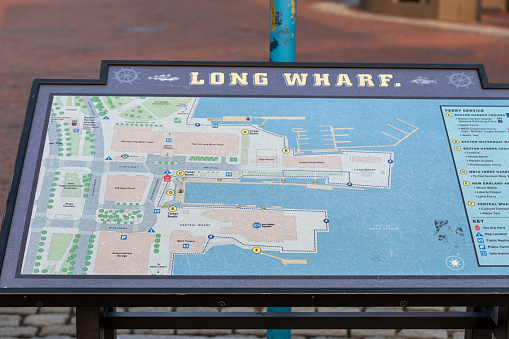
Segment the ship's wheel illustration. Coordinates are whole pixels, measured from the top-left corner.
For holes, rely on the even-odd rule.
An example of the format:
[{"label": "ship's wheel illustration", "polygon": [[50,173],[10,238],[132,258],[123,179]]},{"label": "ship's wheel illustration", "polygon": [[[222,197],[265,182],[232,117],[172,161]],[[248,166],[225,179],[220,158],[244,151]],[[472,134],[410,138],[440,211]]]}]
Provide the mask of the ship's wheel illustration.
[{"label": "ship's wheel illustration", "polygon": [[473,84],[472,77],[465,74],[464,72],[458,73],[453,72],[453,74],[449,76],[448,75],[449,83],[457,87],[455,88],[469,88],[469,86]]},{"label": "ship's wheel illustration", "polygon": [[131,84],[136,80],[138,79],[139,75],[139,74],[135,69],[134,71],[134,67],[130,68],[124,68],[122,67],[121,69],[115,72],[115,78],[121,83],[127,83]]}]

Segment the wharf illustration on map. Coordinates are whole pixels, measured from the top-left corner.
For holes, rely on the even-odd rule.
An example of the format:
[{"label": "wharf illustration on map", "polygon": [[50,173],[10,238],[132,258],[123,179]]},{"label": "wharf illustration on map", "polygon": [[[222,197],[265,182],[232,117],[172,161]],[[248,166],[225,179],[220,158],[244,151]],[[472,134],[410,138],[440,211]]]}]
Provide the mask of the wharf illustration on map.
[{"label": "wharf illustration on map", "polygon": [[[55,95],[51,104],[50,115],[21,270],[22,274],[99,275],[149,275],[214,274],[214,268],[206,268],[220,256],[229,259],[216,265],[234,265],[235,259],[263,266],[266,259],[271,265],[266,274],[293,274],[320,269],[313,265],[321,254],[342,249],[342,240],[328,239],[331,228],[340,229],[340,216],[353,214],[340,199],[370,201],[378,212],[398,214],[400,219],[405,212],[389,211],[383,206],[392,198],[414,200],[409,190],[393,191],[394,166],[399,166],[399,154],[408,155],[405,145],[421,132],[418,123],[395,113],[383,117],[383,128],[378,122],[359,119],[349,124],[335,116],[315,118],[306,106],[299,110],[299,102],[288,108],[283,101],[269,113],[260,107],[260,114],[253,114],[260,99],[238,98],[88,96],[65,96]],[[379,221],[362,229],[402,237],[402,232],[414,232],[409,228],[404,231],[378,214],[373,218]],[[410,180],[420,169],[413,163],[411,169],[397,173],[397,180]],[[369,261],[376,263],[398,251],[390,249],[384,254],[372,254]],[[325,268],[343,261],[328,253]],[[314,104],[313,99],[298,99],[310,106]],[[370,241],[377,241],[378,236],[372,232]],[[358,215],[370,215],[369,208]],[[358,125],[366,129],[358,132]],[[430,223],[433,232],[436,224]]]}]

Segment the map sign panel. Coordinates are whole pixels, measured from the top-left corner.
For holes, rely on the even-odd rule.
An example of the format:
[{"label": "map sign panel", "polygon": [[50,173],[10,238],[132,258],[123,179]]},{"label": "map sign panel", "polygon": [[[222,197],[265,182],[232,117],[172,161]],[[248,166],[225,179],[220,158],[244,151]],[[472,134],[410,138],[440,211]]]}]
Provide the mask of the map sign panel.
[{"label": "map sign panel", "polygon": [[[37,83],[38,99],[28,122],[32,128],[26,145],[25,160],[15,208],[8,214],[9,242],[0,280],[6,286],[90,287],[127,286],[133,281],[142,281],[146,288],[203,287],[203,279],[223,279],[236,288],[244,286],[279,287],[281,279],[298,279],[283,283],[297,288],[301,281],[321,281],[318,287],[353,288],[358,278],[372,288],[374,281],[387,288],[394,279],[404,287],[418,287],[421,280],[442,278],[449,287],[478,286],[475,278],[504,289],[509,260],[509,110],[508,89],[484,89],[478,69],[437,69],[417,66],[413,69],[281,68],[266,65],[232,66],[167,65],[161,65],[109,66],[107,84]],[[124,284],[114,278],[128,278]]]}]

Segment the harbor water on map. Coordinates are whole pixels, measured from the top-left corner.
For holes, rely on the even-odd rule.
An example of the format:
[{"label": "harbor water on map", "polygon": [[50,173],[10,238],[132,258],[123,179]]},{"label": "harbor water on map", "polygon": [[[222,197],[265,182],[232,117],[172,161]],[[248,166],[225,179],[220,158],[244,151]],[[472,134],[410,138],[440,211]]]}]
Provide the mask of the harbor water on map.
[{"label": "harbor water on map", "polygon": [[[192,183],[187,186],[186,202],[201,203],[218,203],[235,205],[280,206],[285,209],[303,209],[326,210],[329,221],[329,232],[317,232],[316,237],[317,253],[281,253],[274,251],[266,253],[286,259],[307,259],[307,265],[282,265],[282,261],[266,256],[258,255],[234,245],[213,247],[203,255],[177,255],[174,274],[179,275],[431,275],[505,274],[505,268],[489,267],[478,268],[468,223],[440,109],[440,105],[454,105],[454,100],[263,99],[243,98],[201,98],[194,117],[218,119],[224,116],[247,116],[254,125],[263,124],[263,129],[287,137],[289,148],[297,149],[295,128],[305,129],[310,140],[302,149],[324,149],[328,147],[324,138],[326,128],[353,128],[344,133],[345,147],[377,145],[385,147],[363,148],[367,151],[394,152],[391,189],[369,188],[358,190],[338,188],[331,190],[308,189],[302,186],[280,185],[213,185],[202,183]],[[461,258],[465,264],[461,270],[453,270],[445,264],[450,256]],[[258,117],[305,116],[306,120],[265,120]],[[419,128],[410,136],[394,146],[390,146],[414,129]],[[310,183],[303,179],[288,179],[286,183]],[[508,105],[508,102],[492,101],[485,105]]]}]

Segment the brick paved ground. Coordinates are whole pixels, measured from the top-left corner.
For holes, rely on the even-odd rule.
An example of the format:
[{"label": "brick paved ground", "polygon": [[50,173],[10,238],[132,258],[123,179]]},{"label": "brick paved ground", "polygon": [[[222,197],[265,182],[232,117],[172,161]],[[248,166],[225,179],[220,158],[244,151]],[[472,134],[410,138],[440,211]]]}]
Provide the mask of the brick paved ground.
[{"label": "brick paved ground", "polygon": [[[232,1],[228,0],[144,0],[1,0],[0,5],[0,135],[0,160],[0,213],[3,213],[32,78],[97,78],[101,59],[208,60],[268,61],[268,6],[265,0]],[[485,63],[490,82],[509,82],[509,38],[504,38],[386,22],[339,16],[310,10],[308,6],[318,0],[299,0],[297,61],[332,62]],[[508,15],[493,14],[486,18],[490,24],[509,25]],[[132,31],[137,27],[154,27],[152,31]]]},{"label": "brick paved ground", "polygon": [[[3,214],[32,78],[97,78],[101,59],[205,60],[268,61],[268,5],[266,0],[178,0],[0,0],[0,177],[0,214]],[[332,62],[485,63],[489,78],[493,82],[509,82],[509,38],[505,38],[387,22],[339,16],[310,10],[308,6],[317,0],[299,0],[297,61]],[[45,336],[50,337],[72,337],[75,332],[72,308],[0,308],[0,338]],[[356,338],[459,338],[461,332],[455,331],[381,330],[377,331],[342,330],[338,331],[293,331],[297,338],[349,337]],[[263,335],[264,331],[200,331],[179,330],[149,332],[153,334],[177,334],[179,339],[193,335],[210,336],[256,338]],[[490,14],[480,26],[495,25],[509,29],[508,15]],[[153,27],[147,31],[136,31],[135,27]],[[127,335],[123,339],[139,337]],[[134,331],[139,334],[145,331]]]}]

